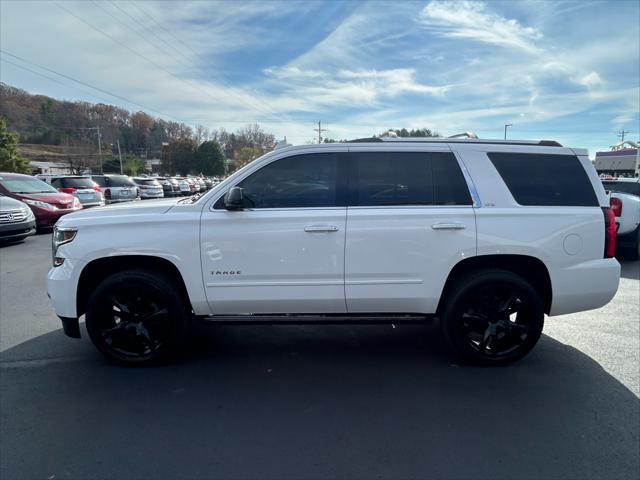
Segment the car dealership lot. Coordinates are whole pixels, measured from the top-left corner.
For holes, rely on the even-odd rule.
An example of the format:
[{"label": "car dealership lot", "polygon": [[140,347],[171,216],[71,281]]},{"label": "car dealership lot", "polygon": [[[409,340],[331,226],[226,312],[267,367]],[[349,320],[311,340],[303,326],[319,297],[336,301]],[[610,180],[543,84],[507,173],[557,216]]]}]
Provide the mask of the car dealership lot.
[{"label": "car dealership lot", "polygon": [[40,234],[20,244],[0,248],[0,478],[372,478],[638,478],[640,438],[640,306],[639,262],[623,262],[623,276],[616,299],[600,310],[548,319],[540,345],[526,358],[510,367],[494,369],[464,367],[453,362],[431,326],[219,326],[202,328],[191,343],[191,353],[172,365],[137,369],[119,367],[105,361],[86,339],[75,340],[65,337],[45,295],[44,276],[50,265],[50,234]]}]

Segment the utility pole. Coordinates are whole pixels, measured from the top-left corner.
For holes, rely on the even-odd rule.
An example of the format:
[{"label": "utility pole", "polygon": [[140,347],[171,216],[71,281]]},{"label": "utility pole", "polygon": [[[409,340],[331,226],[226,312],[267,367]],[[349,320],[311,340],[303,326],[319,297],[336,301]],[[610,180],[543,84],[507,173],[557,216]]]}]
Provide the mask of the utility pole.
[{"label": "utility pole", "polygon": [[624,142],[625,134],[630,133],[629,131],[625,131],[624,128],[617,133],[617,135],[621,140],[621,142]]},{"label": "utility pole", "polygon": [[507,128],[511,126],[513,126],[513,124],[505,124],[504,127],[504,140],[508,139],[507,138]]},{"label": "utility pole", "polygon": [[101,148],[101,137],[100,126],[96,127],[98,138],[99,157],[100,165],[100,169],[101,175],[103,172],[102,151]]},{"label": "utility pole", "polygon": [[120,165],[120,173],[122,176],[123,172],[122,159],[121,155],[121,151],[119,141],[119,139],[117,139],[117,143],[118,153]]},{"label": "utility pole", "polygon": [[321,125],[321,121],[318,121],[318,128],[317,128],[313,130],[318,132],[318,144],[320,144],[322,140],[321,132],[326,131],[328,130],[322,128]]}]

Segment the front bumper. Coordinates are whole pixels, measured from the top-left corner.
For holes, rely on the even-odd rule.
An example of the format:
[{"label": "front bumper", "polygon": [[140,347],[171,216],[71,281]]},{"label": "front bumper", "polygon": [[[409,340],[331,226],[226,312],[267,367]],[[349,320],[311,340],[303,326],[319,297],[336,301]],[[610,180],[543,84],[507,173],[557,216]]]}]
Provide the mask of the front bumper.
[{"label": "front bumper", "polygon": [[36,218],[36,223],[38,228],[49,228],[54,226],[58,219],[64,215],[76,212],[82,209],[78,208],[63,209],[53,210],[49,210],[37,207],[31,206],[32,210]]},{"label": "front bumper", "polygon": [[36,219],[26,221],[6,224],[0,224],[0,240],[18,240],[26,237],[35,234],[36,230]]}]

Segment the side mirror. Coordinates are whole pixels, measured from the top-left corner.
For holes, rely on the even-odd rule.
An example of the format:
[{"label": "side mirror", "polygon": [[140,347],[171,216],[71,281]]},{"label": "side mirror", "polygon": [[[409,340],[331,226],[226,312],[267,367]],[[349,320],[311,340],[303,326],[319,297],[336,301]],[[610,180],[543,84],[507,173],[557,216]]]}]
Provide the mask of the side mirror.
[{"label": "side mirror", "polygon": [[224,205],[227,210],[242,210],[244,207],[243,193],[243,189],[239,187],[232,187],[227,193],[224,198]]}]

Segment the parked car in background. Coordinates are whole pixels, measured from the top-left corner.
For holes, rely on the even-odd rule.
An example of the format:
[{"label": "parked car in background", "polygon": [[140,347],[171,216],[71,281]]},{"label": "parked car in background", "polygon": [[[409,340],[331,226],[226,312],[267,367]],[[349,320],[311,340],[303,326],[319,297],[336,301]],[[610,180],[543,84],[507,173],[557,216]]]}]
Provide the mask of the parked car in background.
[{"label": "parked car in background", "polygon": [[199,187],[199,192],[205,192],[207,189],[206,183],[203,177],[198,177],[197,180]]},{"label": "parked car in background", "polygon": [[640,259],[640,178],[609,177],[605,177],[601,179],[605,190],[610,191],[610,204],[615,216],[617,228],[617,249],[630,253],[632,259]]},{"label": "parked car in background", "polygon": [[190,191],[189,192],[188,194],[190,195],[198,192],[198,187],[196,186],[196,182],[190,177],[186,177],[185,179],[189,186]]},{"label": "parked car in background", "polygon": [[176,181],[178,181],[180,192],[180,194],[184,196],[193,194],[192,193],[192,189],[190,184],[186,178],[178,177],[177,176]]},{"label": "parked car in background", "polygon": [[37,178],[28,175],[13,173],[0,173],[0,192],[9,197],[17,199],[27,204],[35,215],[37,228],[51,228],[61,216],[82,209],[82,205],[76,197],[59,191],[49,184]]},{"label": "parked car in background", "polygon": [[204,181],[205,181],[206,189],[208,190],[212,188],[213,186],[213,182],[211,178],[205,178]]},{"label": "parked car in background", "polygon": [[170,197],[174,196],[179,195],[179,188],[177,184],[174,191],[174,186],[168,178],[164,177],[152,177],[162,186],[163,190],[164,197]]},{"label": "parked car in background", "polygon": [[91,176],[92,180],[96,182],[102,189],[104,197],[105,203],[108,204],[132,201],[137,198],[137,188],[135,183],[128,176],[115,174],[99,174]]},{"label": "parked car in background", "polygon": [[4,243],[21,241],[36,232],[36,222],[34,214],[28,205],[16,199],[12,198],[0,193],[0,242]]},{"label": "parked car in background", "polygon": [[141,199],[146,199],[163,198],[164,196],[163,187],[156,179],[147,177],[134,177],[133,181],[138,189],[138,194]]},{"label": "parked car in background", "polygon": [[84,208],[86,208],[105,205],[104,199],[101,187],[87,175],[83,176],[75,176],[71,175],[65,176],[37,175],[35,176],[49,183],[60,192],[68,193],[78,198]]}]

